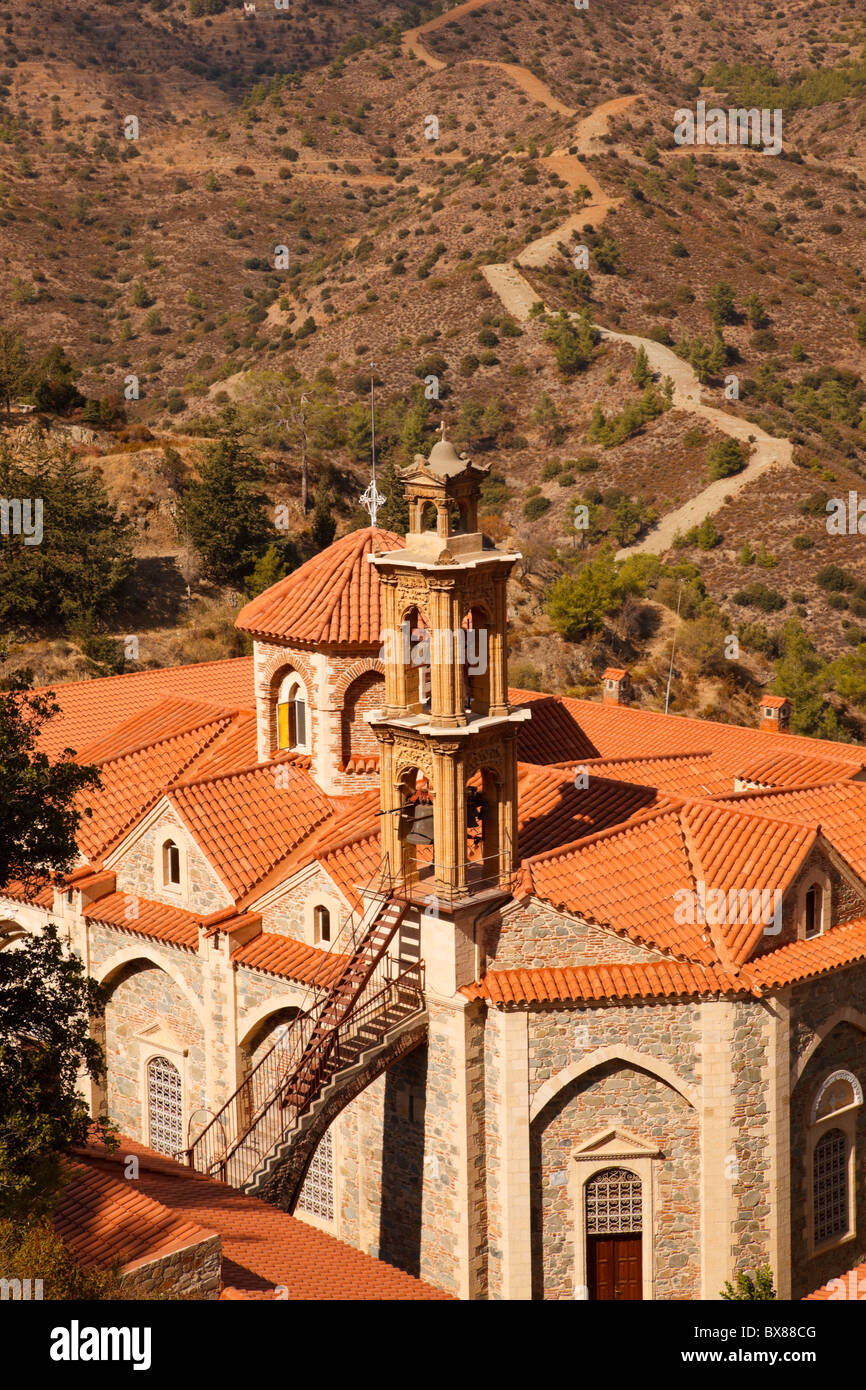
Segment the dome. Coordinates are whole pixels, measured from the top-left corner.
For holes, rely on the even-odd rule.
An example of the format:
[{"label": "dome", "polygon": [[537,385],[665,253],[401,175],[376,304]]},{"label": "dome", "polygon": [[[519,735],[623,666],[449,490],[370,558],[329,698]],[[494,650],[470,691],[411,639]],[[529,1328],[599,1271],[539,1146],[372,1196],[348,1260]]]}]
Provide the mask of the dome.
[{"label": "dome", "polygon": [[236,618],[236,626],[261,640],[329,646],[378,646],[380,641],[379,573],[367,558],[375,546],[385,551],[405,548],[405,538],[377,528],[364,528],[342,537],[292,573],[268,588],[245,606]]},{"label": "dome", "polygon": [[430,470],[443,477],[452,477],[465,471],[468,465],[468,459],[460,457],[452,443],[443,438],[436,442],[431,451],[427,465]]}]

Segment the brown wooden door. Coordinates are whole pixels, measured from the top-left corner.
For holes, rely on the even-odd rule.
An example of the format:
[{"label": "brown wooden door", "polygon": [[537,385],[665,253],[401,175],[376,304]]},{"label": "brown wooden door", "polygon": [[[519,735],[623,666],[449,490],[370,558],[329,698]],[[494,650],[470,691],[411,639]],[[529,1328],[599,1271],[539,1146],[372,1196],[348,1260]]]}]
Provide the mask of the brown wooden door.
[{"label": "brown wooden door", "polygon": [[640,1233],[607,1236],[603,1235],[589,1236],[588,1241],[588,1279],[590,1299],[594,1301],[638,1301],[642,1299],[642,1238]]}]

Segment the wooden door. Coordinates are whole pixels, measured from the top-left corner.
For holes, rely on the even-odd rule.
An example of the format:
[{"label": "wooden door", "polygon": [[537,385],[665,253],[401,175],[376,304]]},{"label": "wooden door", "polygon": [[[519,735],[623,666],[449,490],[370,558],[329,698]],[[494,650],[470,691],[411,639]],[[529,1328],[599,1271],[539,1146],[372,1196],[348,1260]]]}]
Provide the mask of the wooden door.
[{"label": "wooden door", "polygon": [[590,1299],[594,1301],[640,1301],[642,1297],[642,1238],[640,1233],[614,1235],[596,1235],[588,1237],[588,1282]]}]

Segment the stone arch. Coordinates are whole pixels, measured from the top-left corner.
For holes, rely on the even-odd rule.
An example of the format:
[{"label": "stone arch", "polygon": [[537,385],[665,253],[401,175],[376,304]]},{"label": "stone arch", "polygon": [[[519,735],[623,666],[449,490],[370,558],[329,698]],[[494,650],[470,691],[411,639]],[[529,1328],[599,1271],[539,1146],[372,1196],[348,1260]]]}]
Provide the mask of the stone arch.
[{"label": "stone arch", "polygon": [[694,1110],[698,1110],[698,1098],[694,1089],[685,1082],[667,1062],[623,1045],[615,1045],[598,1049],[588,1056],[574,1061],[563,1068],[540,1087],[532,1100],[530,1108],[530,1124],[534,1122],[553,1098],[563,1089],[581,1076],[594,1070],[609,1061],[619,1061],[630,1067],[635,1067],[652,1075],[679,1093]]},{"label": "stone arch", "polygon": [[536,1093],[530,1108],[529,1161],[529,1217],[533,1299],[584,1297],[593,1280],[594,1251],[599,1229],[590,1227],[586,1204],[586,1180],[607,1168],[624,1168],[641,1180],[641,1231],[637,1238],[642,1298],[694,1297],[700,1283],[701,1220],[700,1201],[701,1112],[692,1089],[670,1064],[628,1046],[611,1045],[561,1069]]},{"label": "stone arch", "polygon": [[340,739],[341,757],[344,767],[353,758],[379,758],[379,746],[372,728],[363,718],[364,712],[381,707],[384,700],[384,677],[374,667],[363,671],[345,688],[340,716]]},{"label": "stone arch", "polygon": [[359,659],[339,675],[334,682],[333,689],[333,699],[335,704],[342,705],[346,692],[356,679],[368,672],[376,672],[384,677],[385,671],[385,665],[381,659],[372,657],[364,659]]},{"label": "stone arch", "polygon": [[289,1009],[297,1009],[300,1013],[301,1007],[298,994],[281,993],[270,998],[246,1013],[243,1019],[238,1022],[238,1045],[242,1048],[246,1046],[253,1035],[270,1015]]},{"label": "stone arch", "polygon": [[793,1089],[797,1086],[813,1056],[827,1038],[840,1023],[848,1023],[866,1035],[866,1014],[846,1005],[828,1017],[815,1032],[815,1035],[803,1053],[792,1066],[791,1084]]},{"label": "stone arch", "polygon": [[167,962],[148,946],[139,944],[117,951],[93,973],[93,977],[99,982],[110,986],[112,978],[125,966],[137,960],[141,960],[162,970],[173,982],[185,997],[203,1029],[205,1025],[203,1006],[189,987],[180,971]]},{"label": "stone arch", "polygon": [[27,937],[29,933],[25,927],[13,917],[0,918],[0,951],[8,946]]},{"label": "stone arch", "polygon": [[281,647],[272,649],[261,663],[256,672],[256,684],[257,694],[274,699],[279,680],[291,669],[296,671],[312,697],[316,684],[312,668],[306,655],[293,648]]}]

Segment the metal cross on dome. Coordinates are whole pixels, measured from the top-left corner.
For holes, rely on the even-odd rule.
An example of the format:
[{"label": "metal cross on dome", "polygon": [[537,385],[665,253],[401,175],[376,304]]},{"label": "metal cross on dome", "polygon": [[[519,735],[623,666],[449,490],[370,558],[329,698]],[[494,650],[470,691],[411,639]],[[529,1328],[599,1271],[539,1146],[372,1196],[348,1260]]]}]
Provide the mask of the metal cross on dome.
[{"label": "metal cross on dome", "polygon": [[370,483],[361,496],[359,500],[369,513],[372,527],[376,528],[378,510],[388,499],[378,491],[376,480],[375,429],[374,372],[375,364],[371,362],[371,436],[372,478]]}]

